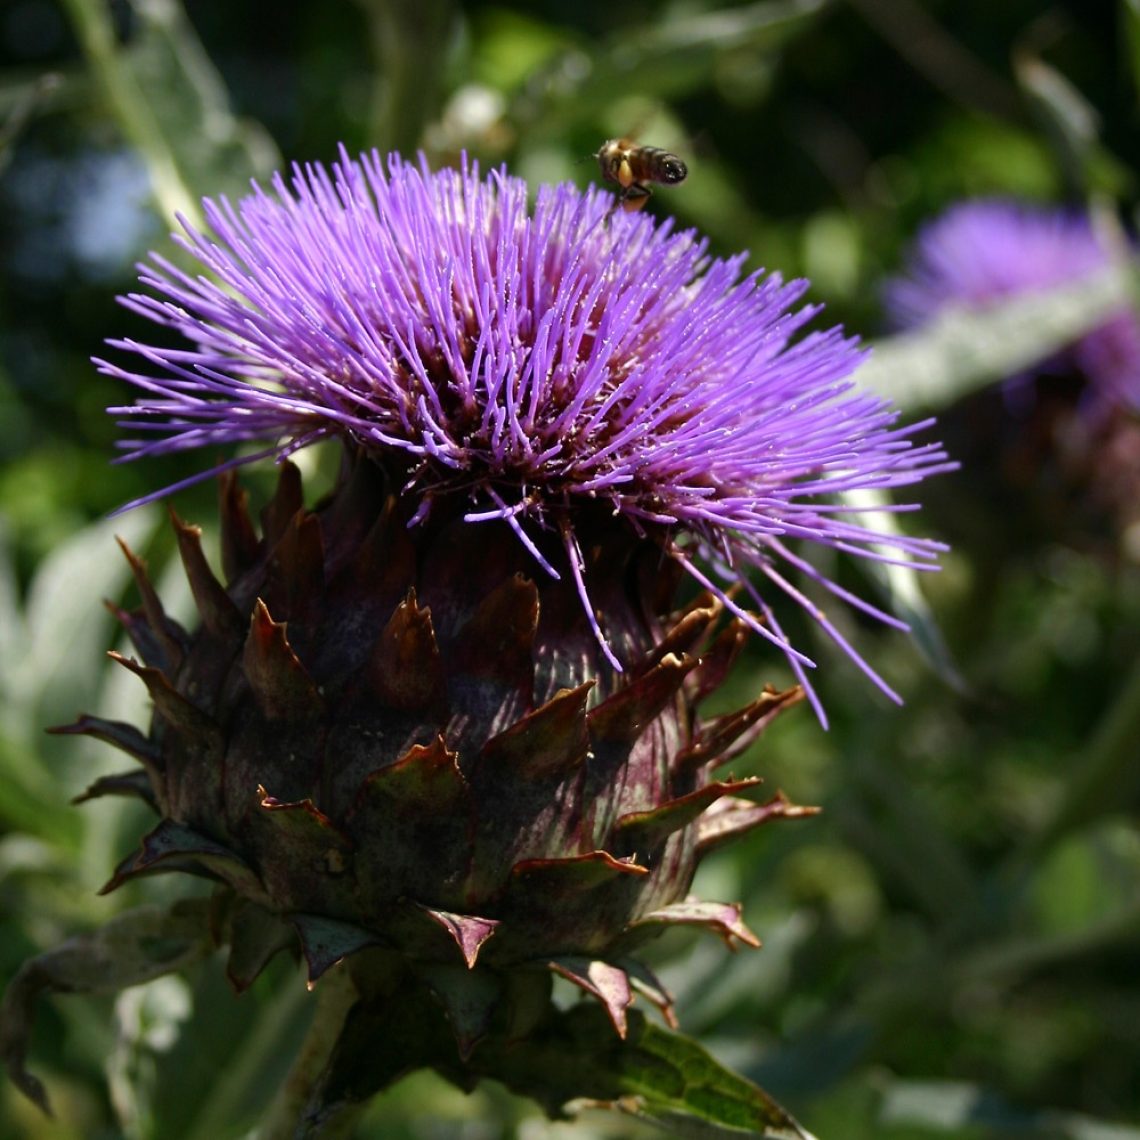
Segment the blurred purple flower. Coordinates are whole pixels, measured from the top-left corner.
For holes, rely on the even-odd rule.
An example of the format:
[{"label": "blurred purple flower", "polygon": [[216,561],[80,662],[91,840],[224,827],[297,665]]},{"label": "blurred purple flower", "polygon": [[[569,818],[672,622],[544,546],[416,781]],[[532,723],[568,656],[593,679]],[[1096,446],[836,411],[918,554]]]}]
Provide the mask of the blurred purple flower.
[{"label": "blurred purple flower", "polygon": [[[397,471],[422,520],[440,495],[465,495],[471,524],[504,519],[548,575],[571,575],[600,642],[613,658],[585,591],[574,519],[593,500],[627,521],[633,538],[653,541],[761,636],[781,647],[802,683],[808,659],[790,645],[748,568],[799,603],[888,695],[898,698],[784,572],[790,564],[846,602],[892,626],[905,625],[829,580],[787,544],[800,538],[868,558],[932,569],[940,544],[878,531],[836,498],[843,491],[906,486],[952,466],[939,445],[911,442],[924,423],[901,427],[889,402],[855,389],[851,377],[864,353],[837,328],[793,338],[819,307],[796,308],[808,283],[742,271],[746,256],[714,259],[694,232],[674,233],[670,221],[613,211],[610,194],[564,185],[540,188],[531,212],[525,183],[498,170],[483,178],[474,164],[439,172],[375,153],[353,160],[344,152],[332,170],[311,164],[233,204],[206,200],[207,234],[186,225],[180,243],[209,273],[192,277],[156,254],[141,274],[153,294],[128,297],[127,307],[186,336],[191,345],[173,349],[117,339],[110,344],[143,359],[139,372],[100,360],[99,367],[144,392],[134,405],[110,409],[138,435],[121,443],[129,458],[251,440],[272,441],[258,454],[284,456],[322,437],[337,436]],[[543,531],[558,536],[563,559],[547,558],[535,539]]]},{"label": "blurred purple flower", "polygon": [[[1086,215],[1072,210],[1034,206],[1004,198],[961,202],[921,228],[904,274],[888,282],[883,295],[889,315],[896,328],[919,327],[950,306],[984,307],[996,300],[1059,286],[1107,269],[1111,258]],[[1038,364],[1034,373],[1077,370],[1090,385],[1089,411],[1095,415],[1119,406],[1140,411],[1140,317],[1125,309],[1060,353]]]}]

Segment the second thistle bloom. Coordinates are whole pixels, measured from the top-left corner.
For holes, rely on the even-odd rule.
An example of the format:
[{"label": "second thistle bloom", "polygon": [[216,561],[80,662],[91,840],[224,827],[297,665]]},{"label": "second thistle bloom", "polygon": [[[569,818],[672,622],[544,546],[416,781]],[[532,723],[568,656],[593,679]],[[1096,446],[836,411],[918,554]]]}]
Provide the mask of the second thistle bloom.
[{"label": "second thistle bloom", "polygon": [[[193,277],[156,254],[141,279],[154,292],[128,298],[131,308],[184,334],[191,345],[175,349],[112,341],[141,360],[132,368],[101,361],[101,368],[143,390],[135,405],[113,409],[138,436],[123,443],[129,457],[258,439],[280,457],[322,437],[339,436],[398,473],[418,524],[442,497],[460,496],[472,525],[505,519],[546,576],[571,580],[612,664],[621,667],[586,591],[577,521],[582,510],[600,502],[627,524],[631,538],[651,540],[758,633],[781,646],[801,680],[807,659],[787,642],[770,604],[774,593],[790,594],[889,693],[831,622],[787,577],[790,567],[885,622],[895,620],[825,579],[788,544],[799,538],[868,557],[932,567],[939,548],[934,542],[880,534],[845,512],[835,496],[847,490],[906,486],[948,466],[939,446],[911,442],[918,425],[899,427],[892,407],[851,382],[862,353],[838,328],[795,337],[818,310],[800,306],[807,283],[743,271],[744,257],[710,258],[705,241],[647,217],[613,215],[604,191],[541,187],[532,211],[525,182],[497,171],[484,179],[474,166],[434,173],[402,160],[343,156],[332,170],[313,164],[238,203],[206,201],[207,233],[188,227],[181,243],[207,272]],[[547,535],[555,536],[562,555],[550,557]],[[747,594],[725,592],[740,581]]]},{"label": "second thistle bloom", "polygon": [[[1109,269],[1111,254],[1087,215],[1077,211],[1038,206],[997,198],[961,202],[923,226],[905,272],[886,286],[885,301],[893,323],[904,328],[919,326],[952,307],[984,307],[999,301],[1054,288]],[[1040,373],[1076,371],[1086,380],[1090,391],[1085,403],[1094,414],[1117,409],[1140,411],[1140,318],[1126,308],[1033,370]]]}]

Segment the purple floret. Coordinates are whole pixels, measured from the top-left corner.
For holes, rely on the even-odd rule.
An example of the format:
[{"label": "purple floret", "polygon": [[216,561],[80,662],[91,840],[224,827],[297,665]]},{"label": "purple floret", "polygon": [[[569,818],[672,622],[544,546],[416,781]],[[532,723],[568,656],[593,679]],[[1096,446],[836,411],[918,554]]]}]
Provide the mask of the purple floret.
[{"label": "purple floret", "polygon": [[[647,215],[612,211],[612,196],[601,190],[542,186],[529,210],[527,184],[498,170],[483,178],[474,164],[434,173],[398,158],[342,155],[332,169],[310,164],[233,204],[206,200],[207,231],[187,225],[178,241],[207,271],[196,278],[155,254],[140,276],[152,293],[130,295],[128,308],[184,334],[190,345],[173,350],[120,340],[109,343],[142,359],[139,372],[100,360],[100,369],[143,390],[135,404],[110,409],[136,436],[121,442],[128,458],[259,439],[279,458],[322,437],[339,436],[381,459],[401,457],[422,517],[440,494],[465,494],[471,523],[505,519],[548,575],[571,574],[603,647],[610,653],[585,593],[574,523],[576,505],[600,499],[640,534],[652,534],[677,561],[761,635],[783,648],[801,681],[808,659],[789,645],[758,586],[745,581],[745,598],[725,594],[747,568],[800,603],[890,697],[896,696],[780,567],[793,566],[848,603],[894,626],[906,626],[826,579],[787,544],[801,538],[869,558],[933,569],[938,543],[875,531],[835,497],[842,491],[906,486],[952,466],[938,445],[911,442],[924,423],[900,427],[890,403],[854,387],[851,377],[865,353],[837,328],[793,338],[819,309],[799,304],[808,283],[743,271],[745,257],[710,258],[706,241]],[[557,566],[534,543],[541,529],[559,534],[567,559]]]},{"label": "purple floret", "polygon": [[[898,328],[918,327],[951,307],[982,307],[1002,299],[1047,290],[1109,269],[1111,256],[1087,215],[1070,210],[1033,206],[1004,198],[961,202],[922,227],[904,275],[888,283],[883,296],[891,319]],[[1090,389],[1089,411],[1096,416],[1113,407],[1140,410],[1140,318],[1126,308],[1061,352],[1040,363],[1037,371],[1075,370],[1087,379]]]}]

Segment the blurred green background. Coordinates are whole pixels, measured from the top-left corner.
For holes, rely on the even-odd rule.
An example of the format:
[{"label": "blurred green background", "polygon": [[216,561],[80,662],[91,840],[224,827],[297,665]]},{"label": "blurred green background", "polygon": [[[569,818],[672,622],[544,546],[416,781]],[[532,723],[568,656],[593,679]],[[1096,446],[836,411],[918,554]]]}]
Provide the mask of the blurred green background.
[{"label": "blurred green background", "polygon": [[[114,302],[134,285],[133,263],[206,193],[238,193],[285,162],[335,158],[336,146],[423,149],[439,164],[465,150],[535,181],[594,179],[600,141],[627,133],[685,156],[689,181],[655,194],[649,209],[706,232],[717,255],[749,248],[753,264],[809,277],[831,320],[875,341],[884,327],[878,290],[922,220],[962,196],[1008,192],[1044,202],[1087,202],[1128,222],[1136,195],[1140,6],[1135,0],[764,0],[758,3],[495,3],[395,0],[261,5],[250,0],[3,0],[0,32],[0,982],[29,957],[137,902],[185,893],[185,883],[149,881],[101,898],[94,893],[143,828],[134,808],[105,801],[74,808],[67,800],[118,763],[107,748],[42,732],[84,710],[145,723],[142,693],[103,663],[118,634],[99,599],[131,596],[112,534],[121,533],[161,568],[169,552],[155,507],[105,519],[115,506],[201,468],[204,455],[112,467],[116,430],[103,409],[127,394],[88,363],[106,336],[143,335],[142,323]],[[655,965],[677,994],[682,1027],[786,1104],[822,1140],[1140,1139],[1140,428],[1122,419],[1107,445],[1074,472],[988,386],[1014,360],[1048,354],[1064,320],[1089,323],[1103,304],[1080,283],[1038,309],[965,325],[973,352],[936,335],[883,341],[869,375],[916,417],[932,410],[963,471],[922,488],[925,510],[907,524],[954,545],[914,608],[926,657],[904,636],[856,626],[860,646],[908,700],[889,708],[844,659],[819,644],[821,691],[834,723],[825,734],[804,707],[783,718],[747,759],[745,767],[823,814],[756,833],[701,869],[700,894],[741,900],[765,948],[729,957],[721,946],[672,936],[653,949]],[[47,1122],[0,1080],[0,1136],[217,1140],[248,1133],[288,1059],[282,1043],[303,1029],[307,997],[289,963],[280,962],[240,1001],[228,993],[217,964],[113,997],[45,1001],[30,1060],[50,1088],[58,1116]],[[359,1135],[433,1139],[648,1136],[646,1127],[595,1111],[558,1126],[493,1085],[467,1097],[424,1075],[378,1099]],[[724,700],[737,703],[785,668],[757,643]],[[204,485],[177,496],[181,515],[208,524],[214,492]],[[273,475],[250,472],[255,499]],[[171,570],[164,596],[184,591]],[[905,602],[906,580],[886,587]]]}]

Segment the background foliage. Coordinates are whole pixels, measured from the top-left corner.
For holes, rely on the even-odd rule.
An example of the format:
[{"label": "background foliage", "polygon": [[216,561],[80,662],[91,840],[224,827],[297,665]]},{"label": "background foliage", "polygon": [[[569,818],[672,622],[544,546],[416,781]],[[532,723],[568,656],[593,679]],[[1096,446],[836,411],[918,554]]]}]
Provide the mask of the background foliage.
[{"label": "background foliage", "polygon": [[[132,263],[205,193],[237,192],[284,161],[334,158],[336,146],[425,149],[439,163],[465,149],[535,180],[595,178],[591,155],[605,137],[632,133],[690,159],[690,180],[655,196],[651,208],[706,231],[718,254],[749,247],[755,264],[810,277],[831,318],[874,340],[882,327],[878,287],[922,219],[962,196],[996,193],[1093,204],[1126,220],[1134,198],[1140,49],[1140,5],[1079,0],[761,0],[757,3],[374,0],[329,4],[203,0],[6,0],[0,16],[0,979],[27,957],[171,885],[151,882],[103,899],[94,893],[141,828],[130,807],[66,802],[115,762],[99,747],[41,732],[85,709],[127,719],[146,716],[138,692],[100,663],[115,634],[99,598],[125,598],[127,573],[110,536],[119,532],[160,566],[168,553],[152,508],[105,521],[114,506],[198,468],[200,455],[112,468],[115,429],[102,409],[125,395],[87,362],[104,337],[140,331],[113,296],[133,287]],[[931,409],[964,470],[925,489],[921,529],[954,543],[943,573],[923,583],[932,618],[906,581],[885,584],[917,614],[927,658],[902,636],[855,630],[908,703],[895,710],[821,645],[823,695],[835,723],[828,735],[801,709],[760,742],[748,766],[823,815],[756,834],[703,869],[705,895],[741,898],[766,947],[738,956],[676,936],[656,948],[658,969],[677,992],[683,1027],[783,1101],[822,1139],[1140,1138],[1140,511],[1135,506],[1140,445],[1125,423],[1123,511],[1094,498],[1095,469],[1075,478],[1010,415],[992,382],[1098,318],[1120,283],[1080,284],[948,329],[883,341],[865,375],[916,415]],[[282,1074],[284,1040],[303,1031],[307,996],[286,962],[250,994],[233,999],[216,968],[100,999],[59,999],[44,1008],[32,1062],[48,1081],[59,1116],[47,1122],[0,1084],[0,1132],[45,1139],[108,1137],[220,1140],[246,1132]],[[378,1101],[360,1136],[447,1138],[648,1136],[646,1126],[595,1112],[556,1126],[493,1085],[466,1097],[431,1077],[414,1077]],[[734,682],[743,692],[783,678],[781,664],[757,646]],[[183,517],[209,519],[211,490],[202,486],[178,497]]]}]

